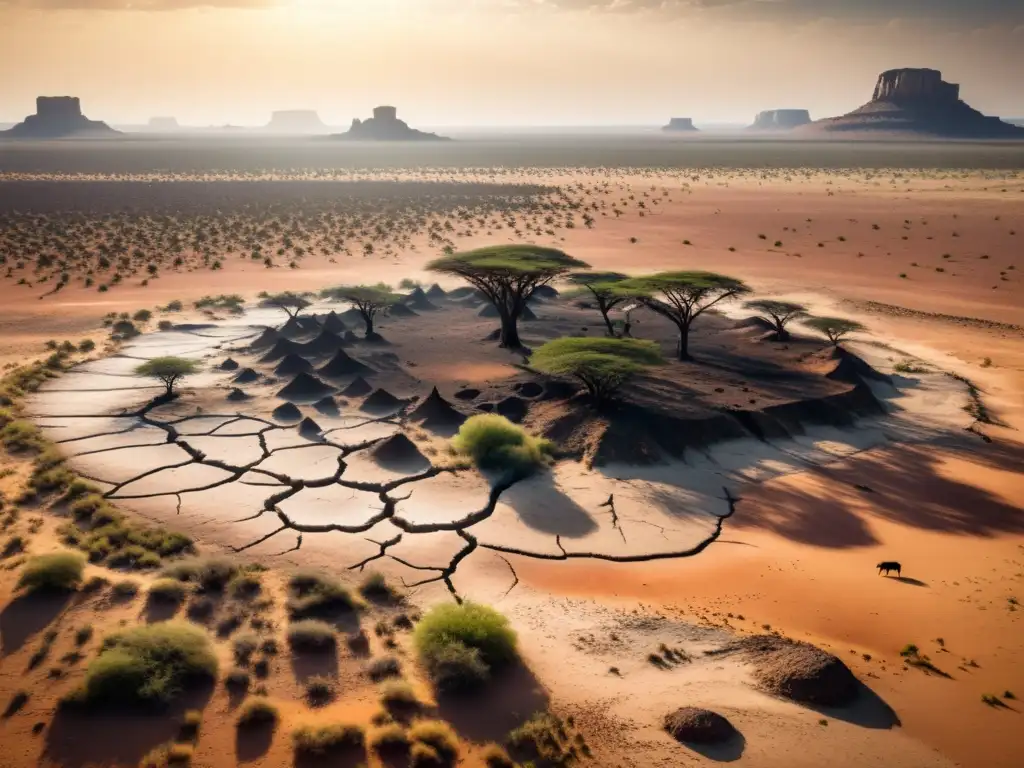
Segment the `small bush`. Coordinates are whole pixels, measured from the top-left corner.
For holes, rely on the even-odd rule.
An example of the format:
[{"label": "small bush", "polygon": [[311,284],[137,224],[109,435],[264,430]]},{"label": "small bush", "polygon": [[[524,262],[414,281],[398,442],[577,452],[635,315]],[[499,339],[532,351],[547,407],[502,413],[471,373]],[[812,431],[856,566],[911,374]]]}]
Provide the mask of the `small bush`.
[{"label": "small bush", "polygon": [[287,606],[289,616],[292,620],[315,619],[328,619],[357,610],[360,606],[359,602],[345,586],[325,576],[313,573],[303,572],[293,576],[289,582],[290,597]]},{"label": "small bush", "polygon": [[233,562],[225,558],[194,558],[176,563],[164,570],[162,575],[182,581],[195,583],[201,591],[220,593],[238,572],[238,566]]},{"label": "small bush", "polygon": [[0,441],[10,452],[39,451],[43,449],[43,439],[37,427],[28,420],[15,420],[7,423],[0,431]]},{"label": "small bush", "polygon": [[362,595],[368,599],[380,602],[395,602],[400,599],[400,595],[387,581],[385,576],[381,573],[376,571],[368,574],[363,580],[360,585],[359,590]]},{"label": "small bush", "polygon": [[533,437],[504,417],[496,414],[478,414],[465,421],[451,442],[452,448],[458,453],[469,457],[480,469],[512,472],[517,475],[528,474],[544,464],[553,451],[553,446],[549,441]]},{"label": "small bush", "polygon": [[279,708],[264,697],[251,697],[244,702],[239,709],[237,724],[239,728],[262,726],[275,726],[279,721]]},{"label": "small bush", "polygon": [[228,594],[235,599],[242,599],[247,600],[252,598],[259,594],[262,588],[262,582],[259,574],[253,573],[239,573],[228,582],[227,587]]},{"label": "small bush", "polygon": [[333,649],[337,646],[337,637],[333,628],[328,624],[322,621],[310,619],[296,622],[289,627],[287,637],[289,646],[295,651],[321,652]]},{"label": "small bush", "polygon": [[294,750],[297,755],[306,756],[322,756],[341,751],[359,749],[364,749],[365,741],[365,734],[362,726],[351,724],[330,724],[319,726],[302,726],[292,732],[292,741]]},{"label": "small bush", "polygon": [[52,590],[57,591],[68,591],[75,590],[81,584],[84,570],[85,560],[80,554],[71,552],[61,552],[36,556],[29,559],[23,569],[16,587],[31,592]]},{"label": "small bush", "polygon": [[395,656],[385,656],[374,660],[369,665],[367,671],[370,678],[376,682],[392,677],[397,677],[401,675],[401,663]]},{"label": "small bush", "polygon": [[250,633],[245,633],[237,636],[233,639],[232,644],[233,653],[236,661],[240,664],[248,664],[253,654],[257,650],[259,643],[258,637],[254,634]]},{"label": "small bush", "polygon": [[374,751],[384,756],[397,756],[408,752],[410,745],[409,737],[401,726],[395,723],[390,723],[382,726],[373,731],[368,738],[369,744]]},{"label": "small bush", "polygon": [[117,598],[124,599],[133,598],[138,594],[139,588],[139,583],[131,580],[123,580],[113,584],[112,589],[112,594]]},{"label": "small bush", "polygon": [[409,736],[412,741],[430,746],[440,756],[450,762],[454,762],[458,755],[459,749],[459,741],[457,735],[449,724],[438,720],[422,720],[415,723],[409,730]]},{"label": "small bush", "polygon": [[150,602],[180,605],[183,602],[187,594],[187,587],[182,583],[174,579],[166,578],[156,580],[150,587],[148,594]]},{"label": "small bush", "polygon": [[409,764],[411,768],[442,768],[446,765],[446,761],[439,755],[437,751],[428,745],[421,743],[413,743],[409,755],[410,760]]},{"label": "small bush", "polygon": [[82,686],[68,702],[100,708],[151,706],[166,705],[179,696],[186,687],[194,683],[216,678],[217,659],[207,633],[191,625],[177,622],[166,622],[137,627],[108,637],[104,642],[100,653],[88,667]]},{"label": "small bush", "polygon": [[489,607],[467,602],[460,605],[448,604],[437,606],[425,615],[416,627],[414,641],[419,656],[436,686],[441,690],[451,691],[468,690],[480,686],[489,678],[491,670],[500,668],[513,662],[518,658],[517,639],[506,618]]},{"label": "small bush", "polygon": [[491,744],[486,746],[481,753],[481,757],[488,768],[515,768],[516,764],[504,749],[498,745]]},{"label": "small bush", "polygon": [[240,668],[234,668],[226,676],[224,682],[224,686],[232,691],[238,692],[248,690],[251,682],[250,674],[247,670]]},{"label": "small bush", "polygon": [[305,686],[305,690],[307,699],[313,706],[321,706],[331,701],[334,696],[334,683],[332,679],[323,675],[317,675],[307,679]]},{"label": "small bush", "polygon": [[419,708],[420,702],[411,686],[406,680],[389,680],[380,687],[381,703],[388,709],[408,709]]}]

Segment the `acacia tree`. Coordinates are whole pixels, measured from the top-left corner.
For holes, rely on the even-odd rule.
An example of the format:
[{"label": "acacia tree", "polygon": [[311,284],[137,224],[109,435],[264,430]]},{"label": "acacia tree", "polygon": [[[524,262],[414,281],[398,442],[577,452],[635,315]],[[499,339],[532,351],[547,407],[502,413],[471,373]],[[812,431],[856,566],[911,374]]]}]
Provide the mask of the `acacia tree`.
[{"label": "acacia tree", "polygon": [[857,321],[843,318],[823,317],[808,317],[803,320],[804,324],[826,336],[833,345],[837,347],[842,339],[850,333],[865,330],[865,326]]},{"label": "acacia tree", "polygon": [[165,356],[151,359],[137,366],[134,370],[135,375],[144,376],[160,380],[166,387],[165,396],[169,398],[173,395],[173,388],[178,381],[186,376],[199,372],[199,364],[193,360],[171,356]]},{"label": "acacia tree", "polygon": [[522,347],[519,337],[517,323],[528,301],[538,288],[574,269],[586,269],[589,265],[557,249],[525,244],[486,247],[462,253],[448,255],[427,264],[427,270],[460,277],[478,289],[495,306],[501,321],[500,346],[508,348]]},{"label": "acacia tree", "polygon": [[374,318],[381,312],[385,311],[402,299],[401,295],[393,292],[389,285],[382,283],[374,285],[356,285],[340,286],[324,289],[320,295],[324,298],[350,302],[361,315],[365,324],[365,335],[368,339],[373,333]]},{"label": "acacia tree", "polygon": [[284,310],[290,318],[297,317],[302,311],[310,306],[312,302],[307,298],[312,295],[308,293],[297,293],[289,291],[272,294],[265,293],[260,296],[263,306],[273,306]]},{"label": "acacia tree", "polygon": [[689,331],[694,321],[704,312],[721,303],[749,293],[751,289],[739,279],[704,271],[674,271],[633,278],[616,284],[614,290],[621,295],[636,299],[649,309],[663,316],[675,324],[679,332],[679,340],[677,349],[679,361],[691,359],[688,350]]},{"label": "acacia tree", "polygon": [[533,352],[529,362],[530,366],[544,373],[575,378],[583,384],[596,406],[601,406],[611,400],[624,384],[645,367],[662,363],[663,359],[656,342],[632,339],[565,337],[547,342]]},{"label": "acacia tree", "polygon": [[614,327],[609,317],[609,312],[615,307],[629,300],[629,297],[615,292],[615,285],[629,278],[625,274],[614,272],[593,272],[585,271],[572,273],[566,278],[572,283],[580,287],[568,295],[585,295],[589,293],[593,298],[601,314],[606,327],[608,336],[615,337]]},{"label": "acacia tree", "polygon": [[777,340],[783,341],[789,339],[789,334],[785,327],[790,321],[807,316],[807,308],[802,304],[766,299],[746,302],[744,306],[757,311],[762,319],[774,326]]}]

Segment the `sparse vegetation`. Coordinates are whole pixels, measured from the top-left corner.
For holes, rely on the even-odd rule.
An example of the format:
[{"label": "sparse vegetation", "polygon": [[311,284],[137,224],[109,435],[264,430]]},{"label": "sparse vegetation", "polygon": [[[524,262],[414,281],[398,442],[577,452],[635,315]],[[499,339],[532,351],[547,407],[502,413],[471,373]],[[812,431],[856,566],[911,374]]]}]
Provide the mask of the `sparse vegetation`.
[{"label": "sparse vegetation", "polygon": [[504,417],[496,414],[477,414],[465,421],[451,442],[453,450],[470,458],[480,469],[506,472],[516,476],[523,476],[544,465],[554,449],[550,442],[530,435],[521,427],[514,424]]},{"label": "sparse vegetation", "polygon": [[843,318],[821,317],[806,317],[801,321],[807,326],[827,337],[830,342],[837,347],[844,338],[851,333],[865,330],[865,326],[861,322]]},{"label": "sparse vegetation", "polygon": [[333,649],[337,644],[337,637],[333,627],[325,622],[312,619],[294,622],[288,629],[287,637],[289,645],[294,651],[321,652]]},{"label": "sparse vegetation", "polygon": [[156,379],[162,382],[166,388],[165,396],[169,398],[173,395],[174,386],[182,379],[199,371],[199,366],[196,361],[178,357],[166,356],[151,359],[137,366],[134,370],[135,375]]},{"label": "sparse vegetation", "polygon": [[491,673],[515,662],[518,658],[517,639],[506,618],[493,609],[485,606],[467,602],[460,605],[440,605],[428,612],[416,627],[414,641],[419,658],[438,689],[448,693],[478,688],[487,681]]},{"label": "sparse vegetation", "polygon": [[38,555],[29,559],[23,568],[16,587],[27,592],[51,591],[71,591],[77,589],[82,582],[85,560],[80,554],[72,552],[60,552],[50,554]]},{"label": "sparse vegetation", "polygon": [[573,377],[582,383],[594,403],[601,406],[611,400],[627,382],[646,367],[656,365],[663,362],[660,351],[655,342],[632,339],[564,337],[547,342],[534,351],[530,358],[531,367],[548,374]]},{"label": "sparse vegetation", "polygon": [[280,716],[278,707],[265,697],[255,696],[247,699],[240,705],[236,722],[239,728],[243,728],[275,726],[279,722]]}]

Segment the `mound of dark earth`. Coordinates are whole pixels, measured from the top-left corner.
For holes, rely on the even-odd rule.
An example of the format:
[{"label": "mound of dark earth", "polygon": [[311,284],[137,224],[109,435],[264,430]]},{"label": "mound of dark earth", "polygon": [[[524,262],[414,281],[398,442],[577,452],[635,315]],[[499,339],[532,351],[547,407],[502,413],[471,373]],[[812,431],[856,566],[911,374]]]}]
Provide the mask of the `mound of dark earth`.
[{"label": "mound of dark earth", "polygon": [[288,320],[279,330],[280,335],[286,338],[293,339],[305,336],[309,334],[309,329],[301,322],[299,318],[292,316]]},{"label": "mound of dark earth", "polygon": [[762,332],[775,330],[774,325],[766,319],[756,316],[752,316],[736,322],[733,327],[739,330],[754,330]]},{"label": "mound of dark earth", "polygon": [[313,419],[306,417],[301,422],[298,427],[298,431],[301,436],[309,438],[314,438],[318,437],[322,434],[323,430]]},{"label": "mound of dark earth", "polygon": [[388,311],[389,315],[393,317],[413,317],[418,316],[418,313],[405,304],[401,303],[398,303],[391,306]]},{"label": "mound of dark earth", "polygon": [[274,369],[275,374],[282,376],[289,376],[300,373],[306,372],[310,372],[313,368],[312,364],[304,358],[296,354],[289,354],[282,358]]},{"label": "mound of dark earth", "polygon": [[384,414],[396,412],[408,402],[396,397],[386,390],[379,388],[368,396],[361,406],[361,410],[373,413],[380,413]]},{"label": "mound of dark earth", "polygon": [[279,333],[274,328],[267,328],[249,345],[251,350],[257,351],[271,348],[281,338]]},{"label": "mound of dark earth", "polygon": [[382,466],[389,468],[415,472],[423,470],[430,466],[430,462],[404,433],[399,432],[389,437],[376,445],[371,452],[373,459]]},{"label": "mound of dark earth", "polygon": [[320,368],[317,372],[320,376],[331,379],[341,378],[347,376],[364,374],[373,371],[370,367],[352,357],[343,350],[339,348],[330,361]]},{"label": "mound of dark earth", "polygon": [[836,656],[805,642],[791,640],[772,635],[761,635],[742,639],[727,649],[743,652],[753,663],[755,679],[764,690],[772,694],[795,701],[825,706],[843,706],[852,703],[858,696],[860,684],[848,667]]},{"label": "mound of dark earth", "polygon": [[259,360],[259,362],[266,363],[276,361],[288,355],[300,355],[302,351],[302,346],[296,342],[286,338],[279,338],[273,345]]},{"label": "mound of dark earth", "polygon": [[347,330],[347,326],[336,312],[333,310],[322,319],[322,327],[326,330],[336,334],[342,334]]},{"label": "mound of dark earth", "polygon": [[258,380],[261,376],[261,374],[251,368],[247,368],[242,369],[232,380],[234,383],[250,383]]},{"label": "mound of dark earth", "polygon": [[242,390],[238,388],[233,388],[227,396],[227,400],[235,402],[242,401],[250,399],[250,396]]},{"label": "mound of dark earth", "polygon": [[302,418],[302,414],[298,407],[291,403],[285,403],[273,410],[271,416],[276,420],[282,422],[294,422],[298,421]]},{"label": "mound of dark earth", "polygon": [[231,358],[227,358],[218,366],[220,370],[227,371],[237,370],[239,367],[239,363]]},{"label": "mound of dark earth", "polygon": [[533,294],[534,297],[545,299],[555,299],[560,295],[558,290],[549,285],[542,285],[537,287]]},{"label": "mound of dark earth", "polygon": [[[498,309],[491,303],[487,303],[481,308],[477,314],[481,317],[499,317]],[[520,320],[527,321],[535,320],[537,316],[528,305],[524,306],[519,318]]]},{"label": "mound of dark earth", "polygon": [[830,354],[831,358],[837,361],[835,368],[826,374],[826,378],[853,384],[857,384],[869,380],[879,381],[892,384],[891,377],[875,369],[871,365],[861,358],[840,347],[835,347]]},{"label": "mound of dark earth", "polygon": [[410,421],[418,423],[428,429],[455,429],[468,418],[442,397],[435,386],[429,395],[408,414]]},{"label": "mound of dark earth", "polygon": [[373,387],[362,376],[357,376],[351,383],[340,392],[340,395],[344,397],[360,397],[372,391]]},{"label": "mound of dark earth", "polygon": [[729,740],[738,732],[724,716],[709,710],[692,707],[683,707],[665,716],[662,727],[678,742],[698,744],[718,744]]},{"label": "mound of dark earth", "polygon": [[439,308],[431,302],[422,288],[418,287],[407,295],[403,302],[407,306],[417,310],[428,311]]},{"label": "mound of dark earth", "polygon": [[425,292],[426,298],[434,300],[442,300],[448,297],[446,293],[436,282]]},{"label": "mound of dark earth", "polygon": [[390,345],[390,342],[383,336],[376,332],[371,332],[363,337],[362,341],[367,344],[381,346]]},{"label": "mound of dark earth", "polygon": [[309,373],[300,373],[287,385],[277,393],[278,397],[289,401],[312,402],[334,392],[334,388],[328,385],[315,376]]},{"label": "mound of dark earth", "polygon": [[334,416],[339,414],[339,408],[337,403],[334,398],[330,396],[327,396],[313,403],[313,408],[322,414]]},{"label": "mound of dark earth", "polygon": [[341,349],[346,343],[340,336],[333,332],[322,328],[318,335],[310,341],[302,345],[305,354],[312,356],[325,357],[330,355]]}]

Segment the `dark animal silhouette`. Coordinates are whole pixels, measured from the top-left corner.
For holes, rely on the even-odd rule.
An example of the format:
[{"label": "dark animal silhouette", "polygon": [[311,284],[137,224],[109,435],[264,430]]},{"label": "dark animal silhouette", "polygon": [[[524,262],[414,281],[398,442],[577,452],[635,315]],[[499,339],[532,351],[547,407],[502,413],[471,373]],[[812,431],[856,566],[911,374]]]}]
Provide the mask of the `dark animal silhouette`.
[{"label": "dark animal silhouette", "polygon": [[894,561],[885,561],[878,564],[879,574],[883,574],[888,575],[890,571],[895,571],[900,578],[901,574],[901,563]]}]

